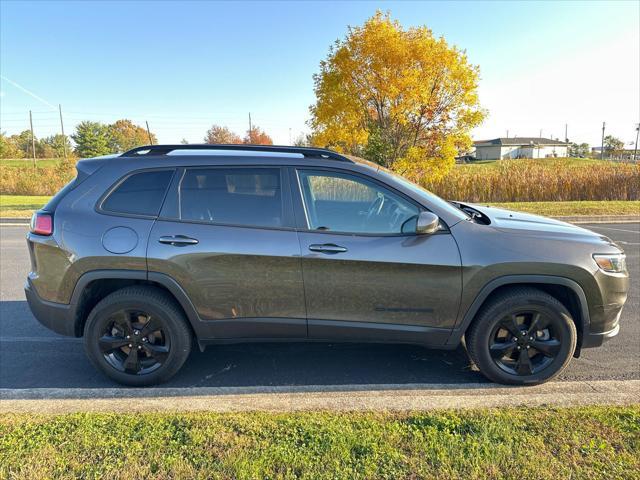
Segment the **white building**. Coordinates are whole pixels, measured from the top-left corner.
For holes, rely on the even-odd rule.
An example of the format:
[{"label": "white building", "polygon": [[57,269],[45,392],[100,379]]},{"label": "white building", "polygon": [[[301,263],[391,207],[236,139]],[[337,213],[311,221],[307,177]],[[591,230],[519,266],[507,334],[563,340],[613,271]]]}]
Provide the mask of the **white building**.
[{"label": "white building", "polygon": [[490,160],[522,158],[568,157],[568,143],[553,139],[534,137],[514,137],[512,138],[499,138],[474,142],[476,160]]}]

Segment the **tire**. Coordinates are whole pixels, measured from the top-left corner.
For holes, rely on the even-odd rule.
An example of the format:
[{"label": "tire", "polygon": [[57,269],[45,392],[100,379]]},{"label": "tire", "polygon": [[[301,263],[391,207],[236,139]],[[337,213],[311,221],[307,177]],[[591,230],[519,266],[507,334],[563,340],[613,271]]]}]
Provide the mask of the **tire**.
[{"label": "tire", "polygon": [[183,312],[172,297],[161,290],[150,286],[131,286],[111,293],[97,304],[89,315],[84,328],[84,344],[87,355],[94,366],[116,382],[130,386],[147,386],[165,382],[175,375],[189,356],[192,344],[192,333]]},{"label": "tire", "polygon": [[484,376],[497,383],[517,385],[534,385],[546,382],[560,374],[569,363],[575,351],[577,340],[576,326],[568,310],[554,297],[538,289],[527,287],[515,287],[499,294],[483,306],[465,335],[466,347],[470,357]]}]

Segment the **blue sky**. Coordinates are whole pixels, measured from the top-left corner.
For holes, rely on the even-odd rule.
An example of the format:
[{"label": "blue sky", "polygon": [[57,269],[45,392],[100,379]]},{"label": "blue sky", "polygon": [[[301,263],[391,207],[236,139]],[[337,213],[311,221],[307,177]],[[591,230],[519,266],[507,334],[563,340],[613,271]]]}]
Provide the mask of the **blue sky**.
[{"label": "blue sky", "polygon": [[607,121],[607,130],[628,142],[634,139],[634,123],[640,121],[640,2],[167,2],[16,2],[0,1],[0,129],[9,134],[28,128],[28,109],[33,110],[36,136],[44,136],[59,131],[57,112],[52,107],[62,103],[67,132],[81,119],[110,122],[123,117],[143,125],[146,119],[161,142],[200,141],[210,124],[226,125],[242,134],[248,127],[248,114],[281,144],[307,130],[308,108],[314,101],[312,76],[333,41],[344,36],[348,25],[360,25],[378,9],[387,10],[405,26],[423,24],[464,50],[481,71],[480,98],[490,117],[473,133],[476,138],[517,135],[564,137],[564,124],[569,123],[569,138],[598,145],[602,121]]}]

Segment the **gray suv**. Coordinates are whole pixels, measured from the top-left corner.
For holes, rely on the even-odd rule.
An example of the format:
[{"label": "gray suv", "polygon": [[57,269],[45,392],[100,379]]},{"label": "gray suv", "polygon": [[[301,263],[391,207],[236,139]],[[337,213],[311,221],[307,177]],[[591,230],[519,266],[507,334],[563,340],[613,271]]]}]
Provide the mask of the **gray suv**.
[{"label": "gray suv", "polygon": [[24,291],[33,314],[44,325],[62,335],[82,337],[88,357],[97,368],[119,383],[140,386],[167,381],[181,368],[195,343],[203,350],[207,345],[236,342],[301,341],[397,342],[454,350],[463,340],[471,359],[487,379],[506,384],[539,384],[559,374],[582,348],[595,347],[617,334],[629,283],[623,250],[607,238],[587,230],[547,218],[457,202],[447,202],[387,170],[366,161],[315,148],[215,145],[154,145],[134,149],[121,155],[82,160],[77,163],[77,177],[34,215],[27,241],[32,263]]}]

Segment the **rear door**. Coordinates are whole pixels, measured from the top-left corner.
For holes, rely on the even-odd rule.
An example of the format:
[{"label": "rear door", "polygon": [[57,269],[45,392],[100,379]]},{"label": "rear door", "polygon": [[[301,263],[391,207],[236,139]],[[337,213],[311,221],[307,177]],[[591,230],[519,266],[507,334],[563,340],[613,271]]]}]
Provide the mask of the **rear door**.
[{"label": "rear door", "polygon": [[438,233],[430,235],[414,235],[416,219],[422,207],[398,192],[368,177],[350,172],[330,169],[299,169],[292,171],[296,216],[300,218],[300,239],[308,319],[309,337],[314,338],[332,338],[362,340],[403,341],[437,344],[444,343],[455,321],[461,295],[461,263],[457,245],[444,224]]},{"label": "rear door", "polygon": [[215,339],[234,338],[305,338],[307,333],[299,244],[293,222],[291,199],[287,171],[275,166],[217,167],[196,167],[179,170],[170,189],[161,214],[151,232],[148,249],[148,271],[164,273],[177,281],[190,298],[200,318],[200,337]]}]

